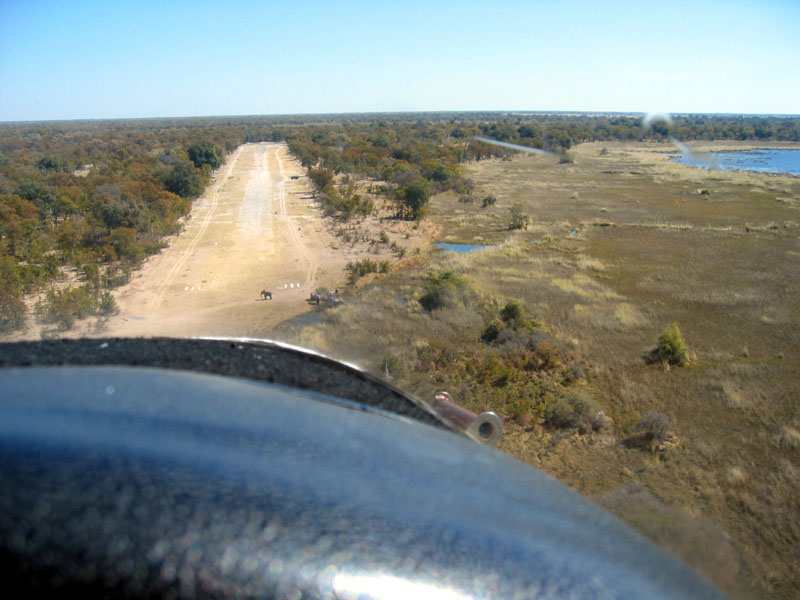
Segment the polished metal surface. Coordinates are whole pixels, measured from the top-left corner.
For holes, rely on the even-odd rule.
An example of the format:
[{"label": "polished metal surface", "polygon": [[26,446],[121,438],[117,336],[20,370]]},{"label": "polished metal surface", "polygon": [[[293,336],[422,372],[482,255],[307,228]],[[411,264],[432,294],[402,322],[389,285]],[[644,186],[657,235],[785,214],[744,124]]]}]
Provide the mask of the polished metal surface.
[{"label": "polished metal surface", "polygon": [[540,472],[459,435],[374,409],[367,411],[316,392],[222,376],[138,367],[5,367],[0,378],[0,562],[6,584],[30,593],[45,591],[50,595],[115,596],[317,598],[716,598],[722,596],[698,575],[663,553],[612,516]]}]

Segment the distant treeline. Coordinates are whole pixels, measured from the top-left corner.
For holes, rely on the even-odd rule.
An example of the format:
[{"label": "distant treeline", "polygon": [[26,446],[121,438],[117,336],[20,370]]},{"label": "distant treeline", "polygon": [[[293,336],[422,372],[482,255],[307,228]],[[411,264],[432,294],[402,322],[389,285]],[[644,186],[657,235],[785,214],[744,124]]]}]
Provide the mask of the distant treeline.
[{"label": "distant treeline", "polygon": [[412,165],[425,172],[424,162],[439,161],[449,165],[506,154],[510,151],[475,140],[475,135],[561,153],[582,142],[622,140],[667,140],[671,135],[683,141],[706,140],[800,141],[800,117],[777,117],[685,115],[674,116],[671,123],[656,120],[649,128],[642,127],[642,117],[630,115],[563,115],[468,113],[430,113],[427,120],[409,115],[388,115],[370,120],[368,115],[322,124],[314,124],[290,131],[286,136],[292,150],[307,168],[317,165],[339,172],[353,172],[390,180],[394,171],[407,169]]},{"label": "distant treeline", "polygon": [[[256,117],[228,117],[24,123],[0,124],[0,332],[21,328],[28,316],[21,298],[26,293],[49,288],[47,301],[39,307],[38,317],[68,327],[72,318],[114,310],[107,289],[125,282],[132,268],[147,255],[160,251],[166,236],[179,230],[179,220],[208,183],[212,169],[220,165],[226,154],[244,142],[285,141],[309,172],[333,214],[368,213],[370,205],[359,199],[353,188],[343,191],[332,185],[336,174],[350,174],[382,180],[407,217],[419,217],[430,194],[449,188],[468,196],[472,184],[462,176],[458,164],[506,154],[510,151],[475,140],[476,135],[561,152],[584,141],[666,139],[672,134],[682,140],[715,139],[800,141],[800,117],[678,116],[645,129],[636,115],[580,115],[524,113],[411,113]],[[83,281],[79,289],[60,289],[52,284],[63,277],[66,269],[73,269]]]}]

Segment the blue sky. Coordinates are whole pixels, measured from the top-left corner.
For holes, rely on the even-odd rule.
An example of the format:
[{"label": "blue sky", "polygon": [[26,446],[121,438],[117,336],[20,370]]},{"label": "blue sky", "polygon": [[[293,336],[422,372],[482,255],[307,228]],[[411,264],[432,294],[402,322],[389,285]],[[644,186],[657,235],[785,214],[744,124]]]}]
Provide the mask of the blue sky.
[{"label": "blue sky", "polygon": [[656,2],[548,1],[445,2],[408,0],[403,2],[171,1],[147,2],[0,0],[0,121],[99,118],[396,111],[535,110],[656,112],[800,113],[800,2],[795,0]]}]

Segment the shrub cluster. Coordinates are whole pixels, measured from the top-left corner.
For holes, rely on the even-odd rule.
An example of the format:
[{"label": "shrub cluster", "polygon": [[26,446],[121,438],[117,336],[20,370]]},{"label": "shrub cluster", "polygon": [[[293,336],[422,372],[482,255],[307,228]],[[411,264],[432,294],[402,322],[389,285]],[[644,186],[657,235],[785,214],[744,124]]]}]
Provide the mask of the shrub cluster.
[{"label": "shrub cluster", "polygon": [[669,418],[661,412],[648,412],[642,418],[635,429],[640,432],[649,443],[662,443],[666,438],[667,429],[669,426]]},{"label": "shrub cluster", "polygon": [[470,286],[467,279],[451,270],[437,274],[429,271],[425,292],[419,301],[426,312],[432,312],[439,309],[456,307],[465,305],[470,291]]},{"label": "shrub cluster", "polygon": [[0,334],[14,331],[24,329],[26,325],[26,316],[27,310],[23,301],[5,289],[0,288]]},{"label": "shrub cluster", "polygon": [[357,191],[355,186],[351,183],[342,192],[334,184],[328,184],[322,190],[320,197],[323,205],[323,209],[326,216],[337,216],[347,221],[354,216],[367,216],[373,212],[374,208],[374,203],[368,198],[363,198]]},{"label": "shrub cluster", "polygon": [[492,320],[482,333],[481,340],[485,343],[497,348],[506,356],[518,364],[520,368],[530,371],[550,371],[562,368],[561,354],[555,342],[541,328],[541,322],[526,315],[520,303],[512,298],[499,312],[499,317]]},{"label": "shrub cluster", "polygon": [[596,428],[596,424],[598,412],[593,403],[588,399],[578,394],[574,393],[563,397],[558,398],[547,407],[545,414],[545,419],[549,425],[559,428],[580,428],[590,430]]},{"label": "shrub cluster", "polygon": [[346,266],[350,283],[354,283],[361,277],[370,273],[388,273],[391,269],[391,264],[387,261],[376,262],[368,258],[361,259],[363,260],[352,262],[348,262]]},{"label": "shrub cluster", "polygon": [[118,312],[116,301],[108,291],[99,292],[88,284],[77,287],[67,288],[63,290],[52,290],[48,292],[44,300],[38,303],[36,309],[38,318],[43,322],[57,325],[62,330],[68,330],[73,326],[76,319],[83,319],[91,315],[109,316]]},{"label": "shrub cluster", "polygon": [[392,354],[385,357],[379,364],[379,369],[382,373],[393,377],[401,375],[405,373],[406,369],[405,365],[402,359],[394,354]]},{"label": "shrub cluster", "polygon": [[483,332],[480,339],[485,343],[499,346],[507,343],[542,327],[540,322],[527,316],[518,300],[511,299],[499,312],[499,318],[493,319]]},{"label": "shrub cluster", "polygon": [[641,419],[634,429],[634,434],[625,440],[625,444],[631,447],[653,451],[657,449],[669,438],[668,429],[670,422],[668,417],[662,413],[658,412],[647,412]]}]

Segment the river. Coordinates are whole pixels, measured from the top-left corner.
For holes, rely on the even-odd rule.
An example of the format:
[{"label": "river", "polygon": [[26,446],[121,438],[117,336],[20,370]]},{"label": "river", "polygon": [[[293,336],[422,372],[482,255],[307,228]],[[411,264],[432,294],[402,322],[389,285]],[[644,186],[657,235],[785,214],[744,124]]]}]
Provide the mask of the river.
[{"label": "river", "polygon": [[713,168],[723,170],[735,170],[800,175],[800,149],[754,149],[738,151],[715,152],[699,155],[677,155],[671,159],[683,164],[704,168]]}]

